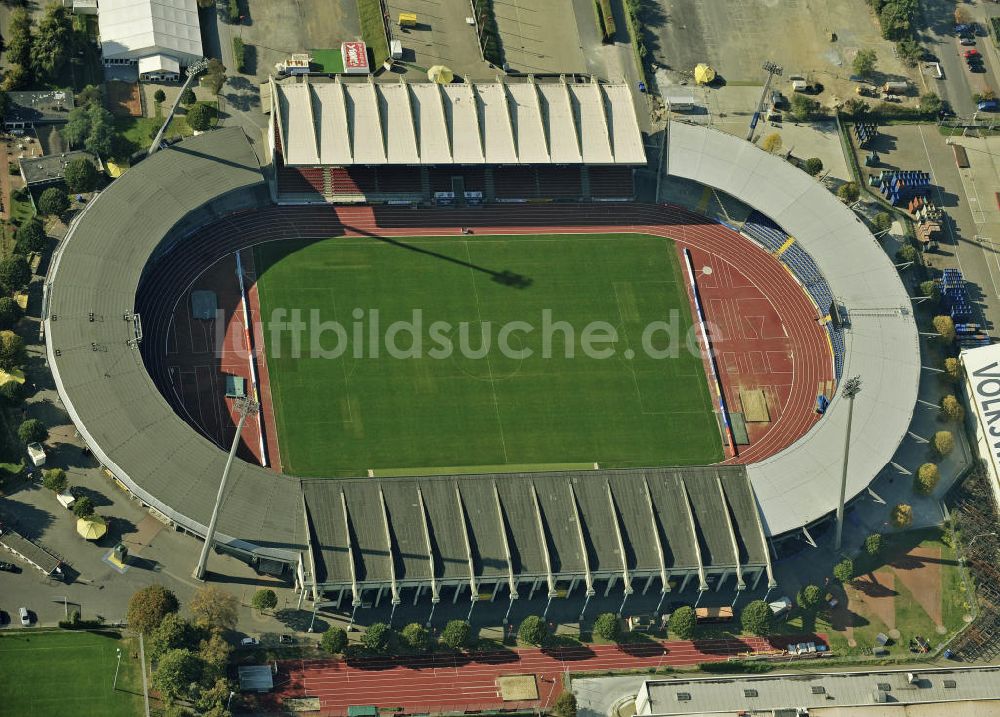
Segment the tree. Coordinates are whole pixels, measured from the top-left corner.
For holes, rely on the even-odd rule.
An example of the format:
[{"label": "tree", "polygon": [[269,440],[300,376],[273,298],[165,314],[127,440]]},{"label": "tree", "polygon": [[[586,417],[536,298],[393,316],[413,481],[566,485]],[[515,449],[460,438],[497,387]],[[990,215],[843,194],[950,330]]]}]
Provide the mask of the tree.
[{"label": "tree", "polygon": [[537,646],[543,643],[547,635],[548,630],[545,622],[540,616],[534,615],[529,615],[522,620],[518,630],[518,639],[524,643]]},{"label": "tree", "polygon": [[21,309],[14,299],[10,297],[4,296],[0,298],[0,330],[9,330],[14,327],[21,317]]},{"label": "tree", "polygon": [[852,69],[855,74],[867,79],[874,75],[876,69],[877,59],[877,55],[874,49],[869,48],[858,50],[852,62]]},{"label": "tree", "polygon": [[49,187],[42,192],[37,203],[38,209],[42,214],[49,215],[62,215],[69,207],[69,201],[65,192],[56,187]]},{"label": "tree", "polygon": [[802,609],[807,612],[812,612],[819,606],[822,596],[821,588],[816,585],[811,584],[803,587],[799,592],[797,598],[797,602]]},{"label": "tree", "polygon": [[26,444],[45,441],[48,437],[48,431],[44,424],[38,419],[28,419],[20,424],[18,431],[18,436],[21,441]]},{"label": "tree", "polygon": [[897,41],[911,36],[913,31],[911,17],[915,16],[915,3],[901,2],[886,2],[879,12],[879,20],[883,37],[888,40]]},{"label": "tree", "polygon": [[329,653],[334,654],[342,653],[346,647],[348,642],[348,637],[346,631],[339,627],[335,626],[330,626],[323,634],[320,641],[322,648]]},{"label": "tree", "polygon": [[834,577],[841,582],[844,583],[848,582],[853,579],[855,575],[853,561],[849,558],[845,558],[834,566],[833,571]]},{"label": "tree", "polygon": [[31,79],[31,75],[25,67],[19,64],[11,64],[7,69],[3,76],[3,81],[0,85],[0,90],[7,92],[18,90],[25,88]]},{"label": "tree", "polygon": [[203,661],[206,670],[210,672],[210,678],[223,677],[232,652],[232,647],[223,637],[220,631],[214,629],[207,638],[200,641],[198,647],[198,656]]},{"label": "tree", "polygon": [[864,548],[866,553],[870,556],[875,557],[880,553],[882,545],[882,535],[878,533],[874,533],[865,538]]},{"label": "tree", "polygon": [[61,468],[56,467],[42,471],[43,479],[43,486],[48,489],[56,493],[62,493],[68,486],[68,480],[65,471]]},{"label": "tree", "polygon": [[807,121],[812,119],[819,113],[820,109],[819,103],[807,96],[800,93],[796,93],[791,96],[789,113],[795,121]]},{"label": "tree", "polygon": [[954,323],[951,317],[941,315],[933,318],[932,323],[935,329],[946,344],[950,344],[955,340],[956,334]]},{"label": "tree", "polygon": [[935,303],[940,300],[940,285],[935,280],[927,280],[919,284],[920,294],[931,299]]},{"label": "tree", "polygon": [[401,632],[401,636],[404,643],[413,650],[422,652],[427,651],[430,646],[430,635],[427,629],[422,625],[418,623],[410,623],[403,628]]},{"label": "tree", "polygon": [[157,89],[154,93],[154,101],[157,103],[161,103],[165,102],[166,98],[165,92],[161,89]]},{"label": "tree", "polygon": [[96,187],[98,179],[98,172],[93,162],[86,158],[80,158],[71,161],[66,165],[64,177],[68,188],[71,192],[90,192]]},{"label": "tree", "polygon": [[31,15],[25,8],[17,8],[11,12],[5,52],[8,63],[19,66],[22,70],[32,65],[32,47],[33,43]]},{"label": "tree", "polygon": [[14,369],[23,367],[27,360],[27,355],[23,340],[20,336],[9,330],[0,330],[0,369],[9,372]]},{"label": "tree", "polygon": [[839,187],[837,191],[837,196],[844,202],[849,204],[857,201],[860,195],[860,191],[857,184],[854,182],[846,182]]},{"label": "tree", "polygon": [[189,604],[189,608],[194,617],[194,624],[204,627],[233,630],[238,622],[238,599],[230,593],[215,586],[206,586],[199,589],[192,598]]},{"label": "tree", "polygon": [[909,67],[915,67],[920,61],[924,54],[924,50],[921,46],[918,41],[912,38],[904,38],[896,43],[896,52],[899,58]]},{"label": "tree", "polygon": [[906,528],[912,524],[912,506],[905,504],[897,504],[893,509],[891,515],[891,521],[894,526],[898,528]]},{"label": "tree", "polygon": [[934,490],[940,479],[940,474],[938,466],[936,464],[928,462],[921,465],[918,470],[914,480],[914,489],[918,494],[925,495],[930,495]]},{"label": "tree", "polygon": [[24,389],[23,384],[16,381],[8,381],[0,385],[0,397],[12,405],[17,405],[24,399]]},{"label": "tree", "polygon": [[858,119],[863,117],[868,111],[868,105],[864,100],[859,97],[853,97],[846,100],[840,107],[840,112],[849,118]]},{"label": "tree", "polygon": [[774,153],[780,151],[782,147],[782,139],[779,133],[773,132],[763,137],[761,144],[761,148],[768,153]]},{"label": "tree", "polygon": [[449,648],[456,649],[465,647],[469,644],[471,636],[471,626],[466,620],[451,620],[446,625],[441,634],[440,641]]},{"label": "tree", "polygon": [[945,373],[950,380],[957,381],[959,377],[960,369],[960,364],[957,358],[950,357],[945,359],[944,366]]},{"label": "tree", "polygon": [[72,511],[77,518],[82,518],[84,519],[92,517],[95,513],[95,507],[92,499],[87,496],[83,496],[75,501],[72,507]]},{"label": "tree", "polygon": [[612,642],[616,642],[620,635],[620,623],[616,614],[608,612],[598,616],[594,624],[593,633],[604,640]]},{"label": "tree", "polygon": [[764,637],[770,633],[771,627],[771,621],[773,614],[768,604],[762,600],[753,600],[743,610],[741,614],[741,622],[742,632]]},{"label": "tree", "polygon": [[960,422],[964,419],[964,408],[959,401],[954,395],[947,395],[942,398],[941,405],[942,413],[944,417],[951,421]]},{"label": "tree", "polygon": [[201,680],[204,665],[197,655],[186,649],[172,649],[161,656],[152,678],[152,685],[170,701],[190,695],[192,686]]},{"label": "tree", "polygon": [[209,129],[215,116],[215,112],[212,106],[202,103],[198,103],[189,108],[187,112],[186,118],[189,125],[193,130],[202,131]]},{"label": "tree", "polygon": [[576,717],[577,713],[577,699],[573,692],[564,690],[557,698],[551,709],[551,714],[555,717]]},{"label": "tree", "polygon": [[8,289],[16,291],[25,288],[31,280],[31,269],[24,257],[16,255],[0,260],[0,283],[7,287]]},{"label": "tree", "polygon": [[968,12],[964,7],[959,6],[954,9],[954,21],[956,25],[967,24],[970,22],[970,18]]},{"label": "tree", "polygon": [[920,99],[919,106],[920,112],[930,115],[936,118],[943,106],[942,101],[937,94],[930,92],[922,95]]},{"label": "tree", "polygon": [[32,218],[20,226],[16,232],[16,240],[15,251],[20,254],[26,254],[30,252],[38,252],[44,249],[46,241],[46,235],[40,222],[36,219]]},{"label": "tree", "polygon": [[872,221],[873,227],[876,232],[883,232],[889,230],[892,225],[892,216],[887,212],[879,212],[873,217]]},{"label": "tree", "polygon": [[113,148],[115,136],[114,119],[110,112],[99,104],[90,104],[85,106],[77,107],[68,114],[67,121],[61,131],[63,138],[73,147],[82,147],[93,154],[102,155],[113,154]]},{"label": "tree", "polygon": [[811,176],[817,176],[823,169],[823,163],[818,157],[812,157],[805,160],[803,169]]},{"label": "tree", "polygon": [[180,98],[180,102],[185,106],[193,105],[196,101],[196,96],[194,92],[191,88],[188,88],[183,91]]},{"label": "tree", "polygon": [[126,618],[130,628],[141,633],[151,633],[168,614],[177,613],[179,609],[179,603],[175,595],[169,590],[160,584],[154,584],[139,590],[130,597]]},{"label": "tree", "polygon": [[694,609],[689,606],[681,606],[674,610],[670,616],[668,623],[668,627],[671,634],[677,638],[683,640],[689,640],[693,638],[696,628],[696,615]]},{"label": "tree", "polygon": [[74,37],[72,23],[72,12],[60,3],[52,3],[47,7],[38,27],[32,47],[32,61],[37,73],[53,78],[59,73],[67,61],[74,46]]},{"label": "tree", "polygon": [[897,263],[902,264],[915,262],[918,257],[918,253],[915,247],[908,243],[902,245],[895,255]]},{"label": "tree", "polygon": [[207,69],[202,78],[202,83],[211,91],[213,95],[218,95],[226,80],[226,68],[218,58],[211,58],[208,62]]},{"label": "tree", "polygon": [[276,593],[270,589],[259,589],[254,594],[252,601],[252,606],[259,611],[267,610],[276,607],[278,600]]},{"label": "tree", "polygon": [[76,107],[85,107],[94,104],[103,104],[103,92],[101,86],[97,85],[86,85],[76,96]]},{"label": "tree", "polygon": [[955,440],[953,434],[949,431],[939,431],[934,434],[932,442],[934,449],[938,455],[943,457],[951,453],[955,446]]},{"label": "tree", "polygon": [[391,628],[388,624],[380,622],[376,622],[366,628],[361,637],[361,642],[364,647],[375,654],[388,654],[392,645],[393,632]]},{"label": "tree", "polygon": [[145,637],[145,649],[151,660],[158,660],[160,656],[173,649],[187,649],[192,650],[197,647],[204,633],[174,611],[163,616],[160,622]]}]

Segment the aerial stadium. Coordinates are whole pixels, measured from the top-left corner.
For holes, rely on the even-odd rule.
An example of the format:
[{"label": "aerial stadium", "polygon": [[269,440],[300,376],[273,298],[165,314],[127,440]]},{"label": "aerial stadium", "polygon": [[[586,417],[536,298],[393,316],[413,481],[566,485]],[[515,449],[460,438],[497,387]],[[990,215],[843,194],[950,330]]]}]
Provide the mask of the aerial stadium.
[{"label": "aerial stadium", "polygon": [[[197,537],[205,536],[244,396],[255,397],[221,503],[217,547],[342,608],[426,601],[678,593],[774,585],[773,545],[829,519],[839,501],[849,406],[837,387],[847,376],[864,375],[865,389],[854,402],[847,498],[857,498],[891,461],[911,422],[919,378],[918,336],[908,297],[890,260],[862,222],[813,178],[751,144],[707,127],[671,121],[661,162],[666,175],[721,193],[748,208],[741,220],[721,222],[677,205],[635,203],[633,174],[648,163],[629,90],[625,85],[561,79],[475,84],[272,82],[264,167],[241,128],[219,129],[158,151],[120,177],[76,218],[55,256],[45,284],[44,327],[49,361],[61,399],[86,443],[114,479],[162,520]],[[572,330],[599,319],[600,358],[569,356],[565,330],[553,356],[546,355],[545,313]],[[480,356],[413,357],[421,332],[413,327],[415,309],[450,327],[437,335]],[[342,326],[317,344],[287,327],[293,309]],[[368,341],[377,314],[384,327],[406,321],[401,358],[389,355],[389,340]],[[484,348],[488,328],[518,326],[505,335],[514,356]],[[643,327],[670,323],[686,349],[660,360],[676,343],[669,329],[648,341]]]}]

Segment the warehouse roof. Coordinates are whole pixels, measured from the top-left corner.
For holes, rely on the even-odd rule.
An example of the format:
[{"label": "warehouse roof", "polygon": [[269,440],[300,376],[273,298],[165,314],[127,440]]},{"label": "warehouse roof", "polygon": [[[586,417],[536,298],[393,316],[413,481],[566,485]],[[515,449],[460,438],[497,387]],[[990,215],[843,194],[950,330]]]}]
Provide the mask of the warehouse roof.
[{"label": "warehouse roof", "polygon": [[122,56],[134,51],[149,48],[171,51],[187,56],[202,56],[201,34],[196,0],[101,0],[98,17],[103,57],[108,58]]},{"label": "warehouse roof", "polygon": [[13,91],[7,93],[9,104],[3,116],[4,122],[23,122],[39,124],[50,123],[64,123],[68,121],[69,112],[75,108],[75,101],[72,92],[67,90],[47,90],[43,91]]},{"label": "warehouse roof", "polygon": [[[662,569],[698,569],[700,542],[714,548],[701,553],[704,567],[760,567],[766,565],[766,544],[743,466],[696,467],[334,480],[315,479],[302,481],[320,584],[344,586],[352,581],[382,583],[499,576],[511,573],[523,577],[630,571],[658,572]],[[351,529],[344,530],[344,503]],[[660,553],[671,557],[661,566]],[[746,546],[738,556],[734,545]],[[688,520],[689,510],[700,519]],[[726,515],[738,517],[731,524]]]},{"label": "warehouse roof", "polygon": [[66,165],[80,158],[91,162],[99,172],[103,170],[103,166],[97,157],[85,151],[73,151],[60,154],[48,155],[37,157],[19,158],[19,164],[22,175],[25,179],[27,185],[31,185],[61,181],[65,176]]},{"label": "warehouse roof", "polygon": [[286,165],[470,164],[643,164],[647,163],[630,91],[626,84],[583,83],[535,81],[449,84],[396,82],[352,81],[338,77],[335,82],[271,82],[272,105]]},{"label": "warehouse roof", "polygon": [[779,711],[806,708],[810,710],[835,706],[841,707],[955,702],[970,700],[996,700],[1000,694],[1000,667],[972,667],[968,668],[933,670],[895,670],[887,671],[773,675],[753,677],[681,679],[646,681],[637,698],[638,715],[664,716],[730,714],[740,710],[751,710],[755,713],[784,713]]},{"label": "warehouse roof", "polygon": [[[667,173],[722,190],[773,219],[814,259],[838,303],[845,305],[849,318],[843,376],[861,375],[864,388],[855,400],[848,496],[858,495],[891,460],[907,431],[916,402],[920,371],[920,347],[910,299],[889,257],[858,217],[816,180],[785,161],[737,137],[702,126],[672,121],[669,127]],[[770,534],[774,536],[810,523],[834,509],[838,505],[843,445],[847,419],[846,402],[838,391],[824,415],[805,436],[781,452],[747,467]]]},{"label": "warehouse roof", "polygon": [[[233,128],[211,132],[160,151],[123,175],[86,207],[55,255],[44,286],[48,359],[59,391],[68,412],[99,460],[141,499],[180,524],[203,534],[208,521],[227,454],[192,429],[171,407],[154,386],[139,351],[133,348],[138,324],[126,319],[134,309],[138,283],[149,259],[169,241],[182,241],[186,224],[211,220],[213,212],[258,206],[265,188],[254,153],[241,129]],[[222,537],[253,539],[260,552],[287,558],[307,544],[297,481],[236,460],[219,526]]]}]

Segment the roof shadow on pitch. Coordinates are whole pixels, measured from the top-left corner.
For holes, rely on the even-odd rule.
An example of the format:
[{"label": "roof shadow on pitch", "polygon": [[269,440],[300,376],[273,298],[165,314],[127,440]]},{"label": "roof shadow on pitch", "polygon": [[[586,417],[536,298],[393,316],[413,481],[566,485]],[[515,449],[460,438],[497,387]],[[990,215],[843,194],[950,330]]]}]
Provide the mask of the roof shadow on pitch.
[{"label": "roof shadow on pitch", "polygon": [[350,227],[344,227],[367,237],[401,248],[475,270],[489,275],[493,281],[512,288],[523,289],[530,287],[534,281],[529,277],[506,269],[499,271],[478,265],[471,262],[446,255],[426,248],[405,243],[393,237],[377,235],[358,227]]}]

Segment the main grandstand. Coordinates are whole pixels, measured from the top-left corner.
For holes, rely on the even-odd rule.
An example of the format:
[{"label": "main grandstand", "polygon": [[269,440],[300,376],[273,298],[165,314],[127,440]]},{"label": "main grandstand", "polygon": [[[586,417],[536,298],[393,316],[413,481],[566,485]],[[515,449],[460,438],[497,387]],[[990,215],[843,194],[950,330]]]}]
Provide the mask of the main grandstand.
[{"label": "main grandstand", "polygon": [[[825,416],[788,447],[749,465],[418,477],[295,479],[240,460],[233,469],[216,536],[223,548],[276,572],[283,570],[304,590],[356,606],[368,601],[507,597],[605,592],[672,591],[754,587],[761,578],[773,585],[768,539],[792,534],[828,516],[836,508],[846,416],[844,401],[835,395]],[[490,96],[510,108],[510,87],[458,85],[442,89],[345,83],[272,85],[274,160],[267,183],[244,135],[235,127],[213,132],[160,151],[121,177],[76,219],[55,257],[45,285],[45,327],[49,362],[62,400],[93,453],[123,487],[180,529],[203,536],[226,456],[218,446],[195,431],[156,387],[162,348],[142,336],[164,338],[170,313],[159,309],[154,295],[136,296],[142,280],[171,264],[171,281],[182,284],[204,267],[240,248],[273,239],[327,237],[296,221],[296,208],[273,208],[272,203],[433,201],[432,170],[456,163],[457,117],[475,102],[462,121],[474,121],[482,157],[469,163],[476,172],[507,165],[488,161],[497,122],[481,123]],[[800,282],[827,327],[831,306],[842,320],[828,329],[837,376],[862,374],[867,381],[855,409],[849,496],[857,496],[891,460],[911,421],[919,372],[917,334],[905,291],[888,259],[863,225],[821,185],[779,159],[730,136],[702,127],[671,123],[665,162],[670,175],[718,188],[761,212],[743,231],[771,253],[755,252]],[[440,227],[569,225],[575,231],[628,227],[628,231],[675,231],[691,244],[747,241],[735,230],[652,206],[587,204],[565,211],[554,205],[515,215],[502,208],[372,209],[366,232],[441,231]],[[627,167],[631,194],[631,168],[645,162],[633,111],[603,85],[560,83],[528,87],[550,107],[560,95],[566,101],[563,127],[542,123],[549,163],[525,152],[534,175],[557,157],[568,162],[584,190],[592,167],[580,138],[604,121],[611,148],[594,162]],[[421,108],[401,118],[410,138],[442,129],[451,163],[429,139],[417,143],[416,170],[402,191],[353,191],[331,191],[337,168],[395,172],[400,127],[394,122],[400,102]],[[467,165],[459,162],[439,200],[478,203],[465,184]],[[358,113],[364,96],[371,114],[348,132],[332,132],[327,126]],[[436,130],[421,119],[428,106],[421,94],[435,94],[441,123]],[[553,131],[564,141],[570,129],[578,158],[554,153]],[[508,109],[507,137],[523,138],[526,127]],[[482,202],[500,199],[483,179]]]},{"label": "main grandstand", "polygon": [[454,204],[566,199],[624,200],[633,198],[633,170],[647,162],[629,88],[622,83],[572,82],[566,78],[485,83],[387,83],[339,78],[332,82],[270,82],[272,118],[269,140],[277,195],[283,202],[399,202],[432,200],[438,204]]}]

